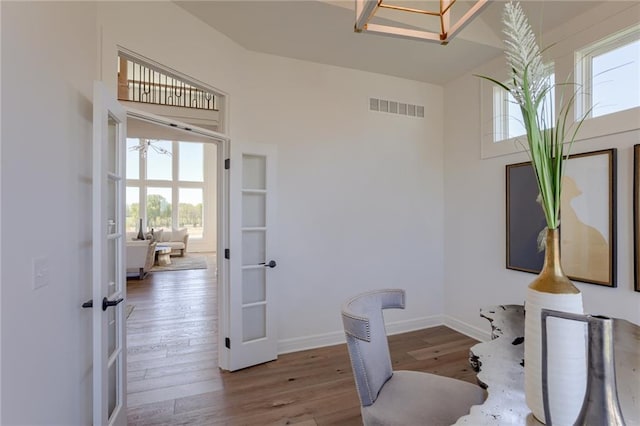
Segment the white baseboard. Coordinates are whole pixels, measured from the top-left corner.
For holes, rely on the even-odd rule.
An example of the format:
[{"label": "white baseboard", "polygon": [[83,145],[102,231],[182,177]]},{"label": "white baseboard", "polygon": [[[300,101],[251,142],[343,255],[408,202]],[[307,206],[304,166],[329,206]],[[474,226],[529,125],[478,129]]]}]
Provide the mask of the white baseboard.
[{"label": "white baseboard", "polygon": [[[345,343],[345,339],[344,330],[297,338],[285,339],[278,341],[278,354],[282,354],[329,346]],[[386,323],[386,330],[389,335],[397,334],[437,326],[443,324],[443,318],[439,315],[426,317],[409,320]]]},{"label": "white baseboard", "polygon": [[481,329],[470,325],[466,323],[447,315],[443,315],[443,321],[444,325],[452,329],[482,342],[486,342],[490,340],[490,332]]}]

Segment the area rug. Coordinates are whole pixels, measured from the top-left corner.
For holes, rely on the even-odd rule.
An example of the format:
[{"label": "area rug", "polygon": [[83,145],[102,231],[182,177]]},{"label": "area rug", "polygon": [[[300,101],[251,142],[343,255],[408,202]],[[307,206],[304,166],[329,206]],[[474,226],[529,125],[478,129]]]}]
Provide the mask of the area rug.
[{"label": "area rug", "polygon": [[175,271],[179,270],[200,269],[207,269],[207,264],[206,257],[201,255],[193,254],[187,254],[184,256],[172,256],[170,265],[163,266],[155,265],[152,267],[151,272]]}]

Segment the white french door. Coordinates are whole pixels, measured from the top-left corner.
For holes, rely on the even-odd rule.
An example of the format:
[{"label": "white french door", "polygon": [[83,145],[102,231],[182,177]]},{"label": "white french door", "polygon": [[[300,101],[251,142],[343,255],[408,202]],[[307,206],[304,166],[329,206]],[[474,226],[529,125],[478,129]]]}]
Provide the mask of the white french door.
[{"label": "white french door", "polygon": [[272,145],[237,143],[231,144],[230,185],[230,251],[224,255],[229,257],[230,274],[229,305],[229,339],[225,342],[229,350],[229,370],[233,371],[272,360],[277,358],[277,341],[274,302],[274,278],[276,263],[275,252],[276,164],[276,147]]},{"label": "white french door", "polygon": [[93,285],[92,300],[82,306],[93,308],[93,425],[126,425],[126,337],[124,311],[124,301],[126,297],[126,282],[124,260],[124,234],[125,208],[124,204],[125,178],[124,174],[126,129],[126,112],[101,82],[94,82],[93,124],[94,128],[93,145]]}]

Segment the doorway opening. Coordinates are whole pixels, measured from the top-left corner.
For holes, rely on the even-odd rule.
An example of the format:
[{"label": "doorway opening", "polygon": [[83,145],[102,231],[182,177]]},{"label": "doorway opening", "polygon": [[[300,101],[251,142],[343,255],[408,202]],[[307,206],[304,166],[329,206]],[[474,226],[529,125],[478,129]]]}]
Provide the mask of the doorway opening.
[{"label": "doorway opening", "polygon": [[[169,256],[170,265],[152,266],[140,276],[127,280],[127,383],[128,417],[131,422],[148,412],[173,406],[179,400],[215,390],[220,382],[220,342],[222,289],[225,273],[221,257],[226,237],[224,158],[228,149],[228,140],[212,132],[148,113],[128,109],[126,229],[127,243],[136,244],[134,240],[142,230],[143,237],[153,239],[146,247],[152,263],[162,263],[157,248],[175,242],[181,242],[183,237],[172,235],[186,230],[188,237],[183,251],[171,250]],[[147,152],[141,152],[145,143]],[[178,267],[186,262],[185,268]]]}]

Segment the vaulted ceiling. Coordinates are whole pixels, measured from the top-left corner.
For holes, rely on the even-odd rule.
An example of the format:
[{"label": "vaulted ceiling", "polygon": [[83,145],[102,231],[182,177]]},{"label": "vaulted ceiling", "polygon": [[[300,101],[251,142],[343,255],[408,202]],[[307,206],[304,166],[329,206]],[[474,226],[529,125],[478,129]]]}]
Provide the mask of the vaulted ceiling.
[{"label": "vaulted ceiling", "polygon": [[[209,1],[197,0],[193,1],[175,1],[179,6],[249,50],[315,62],[384,74],[436,84],[444,84],[502,53],[501,18],[504,1],[493,1],[447,45],[354,32],[354,0],[301,0],[285,1],[259,0]],[[551,1],[529,0],[521,2],[534,29],[538,33],[552,29],[601,2],[569,0]],[[432,25],[431,20],[435,18],[405,13],[383,17],[410,28]],[[430,10],[437,8],[432,0],[404,0],[395,2]],[[452,12],[459,15],[468,9],[473,2],[457,1]]]}]

